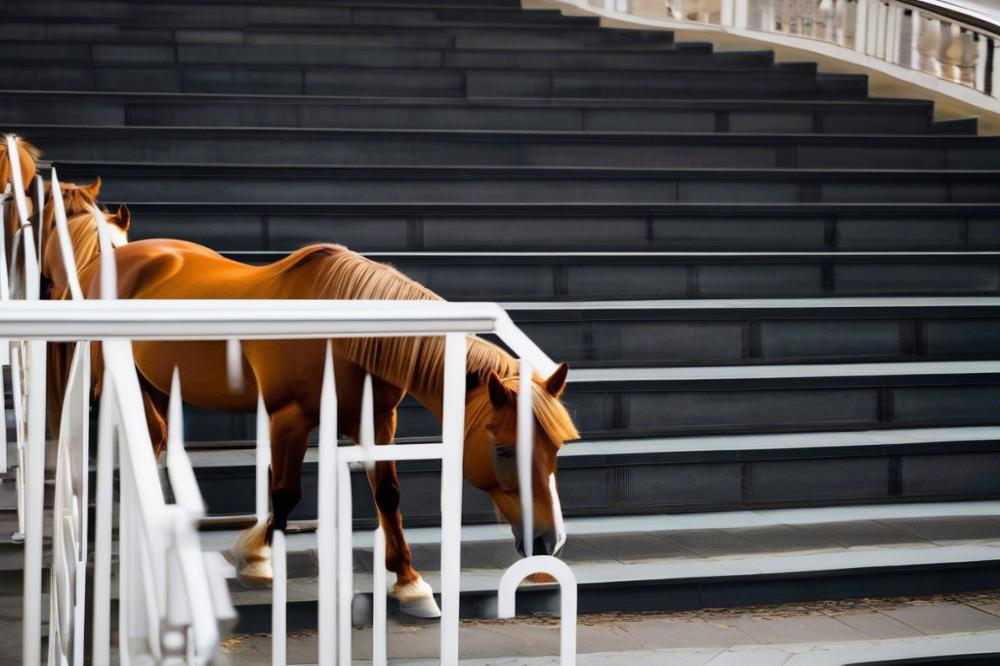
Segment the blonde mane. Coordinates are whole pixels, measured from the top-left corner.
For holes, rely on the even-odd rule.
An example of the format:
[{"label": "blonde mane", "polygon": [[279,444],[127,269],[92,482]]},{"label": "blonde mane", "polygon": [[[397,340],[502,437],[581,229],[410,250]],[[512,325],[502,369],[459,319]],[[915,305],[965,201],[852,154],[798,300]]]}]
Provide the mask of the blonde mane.
[{"label": "blonde mane", "polygon": [[8,136],[13,136],[19,159],[22,183],[26,193],[34,186],[34,179],[36,172],[36,163],[41,155],[41,151],[17,135],[9,135],[5,134],[0,142],[0,188],[4,188],[9,181],[13,187],[13,170],[6,140]]},{"label": "blonde mane", "polygon": [[[286,260],[289,265],[300,266],[319,261],[316,284],[319,297],[329,299],[417,300],[444,301],[440,296],[388,265],[372,261],[340,245],[313,245],[298,251]],[[434,395],[443,393],[444,357],[444,341],[442,336],[429,337],[381,338],[361,338],[342,340],[338,347],[340,353],[378,377],[408,392],[414,387]],[[515,386],[519,368],[518,361],[498,346],[474,335],[467,336],[466,372],[481,384],[486,381],[491,373],[496,373],[508,386]],[[559,401],[535,384],[533,405],[539,424],[556,444],[579,437],[566,410]],[[484,401],[490,402],[484,392]]]},{"label": "blonde mane", "polygon": [[[66,222],[78,274],[100,257],[99,238],[97,228],[97,216],[92,212],[88,210],[70,215]],[[50,225],[45,231],[45,245],[43,249],[42,272],[53,284],[54,289],[52,299],[61,299],[70,285],[61,257],[61,249],[53,220]],[[118,234],[112,233],[112,245],[117,246],[128,240],[121,231],[122,238],[117,238]],[[102,211],[106,219],[112,217],[110,213]],[[114,232],[115,226],[109,222],[109,230]]]}]

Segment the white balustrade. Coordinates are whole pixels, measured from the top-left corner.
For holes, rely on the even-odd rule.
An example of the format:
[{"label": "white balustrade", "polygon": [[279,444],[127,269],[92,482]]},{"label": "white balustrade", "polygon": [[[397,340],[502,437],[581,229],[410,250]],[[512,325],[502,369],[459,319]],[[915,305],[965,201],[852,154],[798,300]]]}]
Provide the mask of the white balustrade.
[{"label": "white balustrade", "polygon": [[728,33],[799,49],[875,69],[993,114],[1000,112],[1000,12],[988,13],[980,7],[943,0],[616,0],[602,3],[589,0],[536,0],[546,6],[562,6],[646,28],[681,29]]}]

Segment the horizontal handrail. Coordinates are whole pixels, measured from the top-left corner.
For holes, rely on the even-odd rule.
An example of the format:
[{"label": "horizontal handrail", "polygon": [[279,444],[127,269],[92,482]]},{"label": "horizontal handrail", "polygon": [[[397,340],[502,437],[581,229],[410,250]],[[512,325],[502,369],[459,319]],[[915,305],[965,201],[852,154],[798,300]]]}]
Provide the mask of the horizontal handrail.
[{"label": "horizontal handrail", "polygon": [[386,308],[386,301],[283,300],[85,300],[81,301],[5,301],[0,319],[0,338],[70,341],[85,339],[126,339],[130,340],[314,338],[437,335],[452,333],[494,333],[519,357],[527,360],[545,377],[555,371],[556,364],[513,324],[505,311],[496,303],[460,303],[429,301],[392,301],[392,308]]}]

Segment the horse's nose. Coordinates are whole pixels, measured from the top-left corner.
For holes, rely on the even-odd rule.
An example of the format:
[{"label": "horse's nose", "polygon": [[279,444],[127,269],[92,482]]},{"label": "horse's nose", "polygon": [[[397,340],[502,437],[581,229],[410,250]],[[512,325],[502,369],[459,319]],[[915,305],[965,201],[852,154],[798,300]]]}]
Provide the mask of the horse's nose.
[{"label": "horse's nose", "polygon": [[[557,555],[562,549],[564,542],[560,544],[559,534],[553,529],[539,535],[536,535],[532,543],[532,555]],[[515,540],[515,546],[516,550],[522,557],[526,555],[524,545],[523,535],[519,529],[513,529]]]},{"label": "horse's nose", "polygon": [[533,555],[555,555],[558,542],[558,536],[555,530],[550,530],[540,535],[536,536],[533,542]]}]

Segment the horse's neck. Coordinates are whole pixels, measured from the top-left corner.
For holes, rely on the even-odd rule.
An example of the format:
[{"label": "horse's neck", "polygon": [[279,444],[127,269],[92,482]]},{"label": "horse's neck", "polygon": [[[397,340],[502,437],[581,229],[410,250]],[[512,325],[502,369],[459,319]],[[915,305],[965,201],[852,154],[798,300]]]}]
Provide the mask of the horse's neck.
[{"label": "horse's neck", "polygon": [[[443,360],[444,344],[440,338],[427,338],[427,342],[432,340],[438,343],[425,344],[420,348],[427,350],[427,354],[418,354],[408,391],[412,396],[440,420],[443,416],[443,393],[445,368]],[[470,337],[467,344],[466,361],[466,371],[463,375],[466,391],[470,388],[467,378],[471,375],[482,374],[484,363],[503,377],[509,374],[517,367],[516,361],[500,348],[476,337]]]}]

